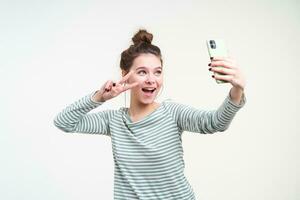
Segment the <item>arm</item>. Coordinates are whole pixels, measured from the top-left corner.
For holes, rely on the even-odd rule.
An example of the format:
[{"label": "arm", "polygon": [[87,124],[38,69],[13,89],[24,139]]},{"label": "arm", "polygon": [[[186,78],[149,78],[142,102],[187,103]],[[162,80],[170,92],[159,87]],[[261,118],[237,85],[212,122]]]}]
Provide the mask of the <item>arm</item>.
[{"label": "arm", "polygon": [[235,87],[232,87],[230,91],[230,97],[235,104],[239,104],[241,102],[244,91],[243,93],[243,89]]},{"label": "arm", "polygon": [[84,133],[88,133],[101,134],[105,135],[110,136],[109,127],[109,123],[108,123],[112,113],[110,110],[102,111],[101,112],[88,114],[88,112],[95,108],[104,103],[105,102],[97,102],[94,100],[92,98],[95,93],[92,93],[78,100],[72,104],[68,106],[59,113],[56,116],[54,120],[54,125],[58,128],[65,132],[69,132],[76,133],[74,132]]},{"label": "arm", "polygon": [[230,93],[226,98],[217,110],[209,110],[209,111],[197,109],[190,106],[179,104],[173,104],[171,113],[174,116],[178,126],[181,131],[185,131],[201,133],[207,134],[208,133],[212,133],[225,131],[229,126],[235,115],[240,108],[243,107],[246,102],[245,94],[242,95],[242,99],[240,104],[235,104],[230,97]]}]

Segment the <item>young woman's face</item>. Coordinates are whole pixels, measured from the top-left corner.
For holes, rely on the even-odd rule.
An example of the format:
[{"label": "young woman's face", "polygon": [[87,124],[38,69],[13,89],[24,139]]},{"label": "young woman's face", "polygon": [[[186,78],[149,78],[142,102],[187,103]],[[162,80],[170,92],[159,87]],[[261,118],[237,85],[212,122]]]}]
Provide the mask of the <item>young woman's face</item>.
[{"label": "young woman's face", "polygon": [[152,103],[157,95],[163,84],[163,73],[162,64],[160,60],[157,56],[153,54],[148,53],[146,54],[142,54],[135,58],[130,70],[131,71],[133,70],[134,72],[127,81],[130,83],[138,82],[140,84],[132,89],[132,93],[134,97],[135,98],[140,102],[144,104],[147,104]]}]

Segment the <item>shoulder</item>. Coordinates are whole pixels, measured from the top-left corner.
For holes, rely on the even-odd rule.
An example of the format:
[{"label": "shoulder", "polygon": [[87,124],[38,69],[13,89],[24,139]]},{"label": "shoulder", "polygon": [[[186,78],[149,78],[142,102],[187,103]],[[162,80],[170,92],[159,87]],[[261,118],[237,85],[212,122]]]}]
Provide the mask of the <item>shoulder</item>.
[{"label": "shoulder", "polygon": [[181,113],[183,111],[187,109],[190,109],[191,107],[191,106],[181,103],[175,101],[171,99],[166,99],[168,100],[165,100],[161,103],[163,108],[167,112],[172,115],[177,115]]},{"label": "shoulder", "polygon": [[109,121],[113,119],[120,118],[122,115],[124,109],[122,108],[117,108],[113,109],[102,109],[91,113],[99,117],[101,117]]},{"label": "shoulder", "polygon": [[175,109],[186,108],[191,107],[191,106],[178,102],[177,102],[172,99],[167,99],[165,100],[161,103],[163,106],[164,107],[167,109]]}]

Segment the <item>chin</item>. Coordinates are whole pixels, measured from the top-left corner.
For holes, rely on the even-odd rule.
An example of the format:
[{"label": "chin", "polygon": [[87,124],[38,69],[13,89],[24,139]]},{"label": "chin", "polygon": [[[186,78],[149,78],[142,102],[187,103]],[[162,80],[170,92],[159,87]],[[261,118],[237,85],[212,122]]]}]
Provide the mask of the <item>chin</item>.
[{"label": "chin", "polygon": [[140,102],[144,104],[150,104],[154,103],[156,96],[156,95],[150,98],[148,98],[142,97],[140,100]]},{"label": "chin", "polygon": [[152,104],[154,101],[154,99],[150,98],[152,99],[142,99],[139,101],[143,104]]}]

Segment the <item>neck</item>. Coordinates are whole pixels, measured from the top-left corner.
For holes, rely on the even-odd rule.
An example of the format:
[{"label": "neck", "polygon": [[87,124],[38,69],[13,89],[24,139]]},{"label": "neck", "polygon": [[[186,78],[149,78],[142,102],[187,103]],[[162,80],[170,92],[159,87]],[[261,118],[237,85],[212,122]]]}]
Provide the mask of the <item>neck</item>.
[{"label": "neck", "polygon": [[155,102],[153,102],[149,104],[145,104],[138,102],[133,101],[135,100],[131,100],[129,111],[128,111],[130,116],[132,117],[137,116],[143,115],[149,113],[150,113],[154,110],[156,109],[159,104]]},{"label": "neck", "polygon": [[151,112],[156,109],[156,106],[159,105],[155,102],[154,102],[150,104],[133,103],[130,103],[130,107],[128,113],[129,111],[129,115],[133,117],[136,116],[143,115]]}]

